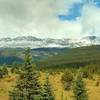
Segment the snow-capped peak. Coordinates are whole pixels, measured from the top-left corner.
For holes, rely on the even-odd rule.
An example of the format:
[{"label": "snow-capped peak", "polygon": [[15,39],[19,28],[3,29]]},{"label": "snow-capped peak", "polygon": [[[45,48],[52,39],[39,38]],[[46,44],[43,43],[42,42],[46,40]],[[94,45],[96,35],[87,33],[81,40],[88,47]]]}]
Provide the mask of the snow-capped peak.
[{"label": "snow-capped peak", "polygon": [[21,36],[23,37],[9,38],[1,38],[0,41],[0,47],[7,48],[5,47],[16,48],[23,48],[27,47],[34,48],[38,48],[53,47],[62,47],[60,48],[65,47],[72,47],[87,46],[93,44],[100,44],[100,37],[94,36],[87,36],[80,39],[72,39],[68,38],[64,39],[66,38],[62,39],[58,39],[46,38],[42,39],[44,38],[39,38],[31,36]]}]

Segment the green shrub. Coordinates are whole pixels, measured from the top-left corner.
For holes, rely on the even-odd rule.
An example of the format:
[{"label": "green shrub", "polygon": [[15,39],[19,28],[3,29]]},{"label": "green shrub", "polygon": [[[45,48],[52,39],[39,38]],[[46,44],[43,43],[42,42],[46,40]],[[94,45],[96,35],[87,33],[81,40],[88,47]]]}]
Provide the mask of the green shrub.
[{"label": "green shrub", "polygon": [[89,67],[85,67],[80,69],[80,73],[83,79],[84,78],[93,79],[93,73],[87,68]]},{"label": "green shrub", "polygon": [[67,71],[65,71],[62,76],[61,80],[64,85],[64,89],[66,90],[70,90],[72,85],[73,80],[74,78],[71,72]]},{"label": "green shrub", "polygon": [[0,68],[0,78],[2,78],[8,76],[8,70],[6,66],[2,66],[4,67]]},{"label": "green shrub", "polygon": [[8,70],[6,66],[3,66],[2,71],[3,71],[3,75],[7,76],[8,74]]},{"label": "green shrub", "polygon": [[74,83],[73,90],[74,96],[74,100],[88,100],[87,90],[85,89],[85,85],[82,79],[81,75],[78,75]]},{"label": "green shrub", "polygon": [[55,100],[54,94],[52,90],[51,86],[49,82],[49,76],[47,75],[46,79],[41,92],[41,100]]}]

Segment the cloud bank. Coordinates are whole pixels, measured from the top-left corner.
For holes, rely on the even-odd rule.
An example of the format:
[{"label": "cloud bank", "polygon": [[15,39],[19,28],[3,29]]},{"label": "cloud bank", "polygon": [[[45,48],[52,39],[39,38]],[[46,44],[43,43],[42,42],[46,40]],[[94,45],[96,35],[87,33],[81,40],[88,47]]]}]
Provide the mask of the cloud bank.
[{"label": "cloud bank", "polygon": [[[89,3],[84,0],[86,2],[83,2],[83,0],[0,0],[0,37],[8,37],[25,36],[29,36],[29,35],[43,38],[47,37],[54,38],[66,38],[70,37],[75,38],[83,36],[93,34],[91,35],[97,34],[95,35],[100,35],[100,27],[99,29],[100,23],[100,17],[99,19],[100,13],[100,8],[94,5],[97,2],[93,3]],[[73,20],[65,19],[67,20],[62,20],[57,16],[60,15],[70,15],[70,12],[73,10],[73,5],[75,4],[82,4],[80,10],[80,15],[82,16],[78,16]],[[75,12],[76,14],[77,8],[72,15],[68,17],[70,17],[74,16]],[[71,8],[72,10],[70,10]]]}]

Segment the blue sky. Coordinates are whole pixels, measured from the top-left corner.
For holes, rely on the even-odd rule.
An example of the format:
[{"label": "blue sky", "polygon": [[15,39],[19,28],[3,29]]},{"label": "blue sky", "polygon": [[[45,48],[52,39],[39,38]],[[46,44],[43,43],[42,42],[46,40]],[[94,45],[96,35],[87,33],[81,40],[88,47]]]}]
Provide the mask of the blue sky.
[{"label": "blue sky", "polygon": [[100,0],[94,0],[95,4],[95,6],[99,7],[100,9]]},{"label": "blue sky", "polygon": [[0,0],[0,38],[3,37],[8,37],[25,36],[29,36],[29,35],[38,37],[43,38],[74,38],[81,37],[89,35],[96,35],[100,36],[100,27],[99,29],[100,23],[100,0]]},{"label": "blue sky", "polygon": [[90,1],[89,3],[89,0],[82,0],[84,1],[80,3],[73,3],[71,8],[69,9],[69,13],[65,14],[67,13],[59,15],[58,14],[58,18],[63,21],[68,20],[76,20],[78,16],[79,17],[80,17],[82,12],[82,8],[85,4],[90,3],[93,5],[97,7],[98,8],[100,8],[100,0],[94,0],[93,3],[91,2],[93,0],[90,0]]},{"label": "blue sky", "polygon": [[78,16],[79,18],[81,15],[81,10],[83,6],[83,3],[74,3],[72,7],[69,9],[69,13],[65,14],[67,13],[60,15],[58,15],[59,19],[63,21],[68,20],[76,20]]}]

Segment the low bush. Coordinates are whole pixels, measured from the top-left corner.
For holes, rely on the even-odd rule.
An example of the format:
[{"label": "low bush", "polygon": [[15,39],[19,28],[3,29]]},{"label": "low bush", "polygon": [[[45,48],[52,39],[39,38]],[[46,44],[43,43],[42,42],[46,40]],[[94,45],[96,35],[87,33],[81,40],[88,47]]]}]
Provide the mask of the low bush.
[{"label": "low bush", "polygon": [[63,83],[65,91],[66,90],[70,90],[72,85],[72,83],[74,78],[71,72],[66,70],[63,74],[61,80],[62,84]]}]

